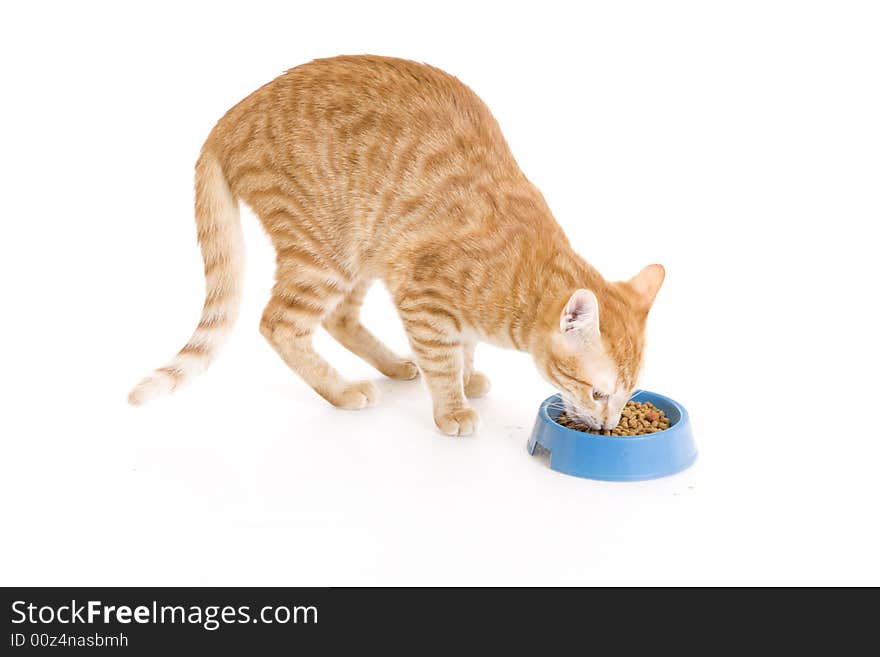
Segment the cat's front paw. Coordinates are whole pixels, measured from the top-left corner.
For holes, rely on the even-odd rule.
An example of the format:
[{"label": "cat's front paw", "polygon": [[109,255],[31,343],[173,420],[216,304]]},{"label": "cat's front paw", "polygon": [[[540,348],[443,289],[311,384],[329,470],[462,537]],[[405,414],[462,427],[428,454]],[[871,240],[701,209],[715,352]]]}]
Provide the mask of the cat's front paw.
[{"label": "cat's front paw", "polygon": [[344,409],[355,410],[372,406],[378,401],[380,394],[378,389],[372,382],[366,381],[361,381],[348,384],[336,394],[332,397],[331,401],[336,407]]},{"label": "cat's front paw", "polygon": [[479,423],[479,418],[477,413],[472,409],[468,408],[464,408],[453,411],[435,414],[435,421],[438,428],[444,433],[451,436],[464,436],[471,435],[476,429]]},{"label": "cat's front paw", "polygon": [[484,374],[480,372],[473,372],[464,383],[464,390],[467,397],[472,398],[482,397],[490,391],[491,384],[489,378]]}]

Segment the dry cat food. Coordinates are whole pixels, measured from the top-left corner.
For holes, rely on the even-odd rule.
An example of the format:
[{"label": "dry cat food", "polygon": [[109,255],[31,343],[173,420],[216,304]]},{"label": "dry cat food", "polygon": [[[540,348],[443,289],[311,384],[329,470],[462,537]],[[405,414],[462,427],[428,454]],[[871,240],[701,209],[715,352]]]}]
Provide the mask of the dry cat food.
[{"label": "dry cat food", "polygon": [[662,411],[649,402],[638,402],[630,401],[624,407],[619,424],[612,430],[596,431],[575,419],[568,416],[565,411],[556,419],[557,423],[565,427],[592,434],[609,436],[635,436],[653,433],[669,428],[670,424],[669,420]]}]

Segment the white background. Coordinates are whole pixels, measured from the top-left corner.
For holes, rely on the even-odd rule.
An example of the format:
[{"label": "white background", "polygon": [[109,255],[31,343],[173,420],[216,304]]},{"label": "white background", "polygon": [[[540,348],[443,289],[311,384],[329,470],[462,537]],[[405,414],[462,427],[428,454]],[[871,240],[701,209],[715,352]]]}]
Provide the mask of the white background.
[{"label": "white background", "polygon": [[[464,3],[439,3],[142,3],[20,3],[0,9],[0,177],[3,195],[2,279],[2,423],[0,583],[25,585],[658,584],[880,584],[878,521],[877,224],[880,217],[880,19],[870,2]],[[318,346],[346,375],[374,378],[385,395],[379,407],[354,413],[332,409],[287,370],[256,330],[272,278],[272,250],[253,215],[243,214],[249,261],[243,317],[209,373],[172,397],[136,410],[124,402],[130,387],[182,346],[198,319],[204,284],[192,217],[192,168],[203,139],[228,107],[282,71],[316,57],[368,52],[424,60],[458,75],[492,107],[524,171],[541,188],[574,245],[609,278],[626,278],[650,262],[662,262],[669,272],[649,321],[650,346],[643,386],[676,397],[690,409],[701,455],[693,469],[665,480],[626,484],[601,483],[557,474],[524,450],[538,404],[551,392],[526,355],[481,346],[476,359],[495,384],[489,396],[476,402],[483,428],[468,439],[449,439],[435,430],[422,382],[390,382],[322,335]],[[401,351],[406,341],[383,289],[376,287],[368,299],[365,322]]]}]

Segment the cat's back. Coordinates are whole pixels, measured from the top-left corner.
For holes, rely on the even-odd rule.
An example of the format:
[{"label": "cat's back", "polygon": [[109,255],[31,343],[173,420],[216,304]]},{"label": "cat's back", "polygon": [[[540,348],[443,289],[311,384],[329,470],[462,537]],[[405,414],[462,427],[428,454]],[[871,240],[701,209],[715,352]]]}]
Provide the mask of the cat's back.
[{"label": "cat's back", "polygon": [[485,106],[472,90],[451,74],[429,65],[403,59],[368,55],[357,55],[318,59],[291,69],[276,79],[278,86],[286,91],[311,97],[316,100],[329,101],[346,99],[367,106],[395,108],[431,107],[437,111],[445,108],[456,109],[461,112],[482,115],[486,110]]},{"label": "cat's back", "polygon": [[507,147],[497,123],[488,108],[472,90],[454,76],[432,66],[402,59],[368,55],[318,59],[291,69],[256,91],[232,108],[218,123],[208,142],[226,153],[245,153],[259,146],[276,145],[296,151],[321,142],[339,149],[348,145],[398,144],[403,138],[438,144],[445,138],[463,137],[470,146],[493,152],[502,159],[508,155]]}]

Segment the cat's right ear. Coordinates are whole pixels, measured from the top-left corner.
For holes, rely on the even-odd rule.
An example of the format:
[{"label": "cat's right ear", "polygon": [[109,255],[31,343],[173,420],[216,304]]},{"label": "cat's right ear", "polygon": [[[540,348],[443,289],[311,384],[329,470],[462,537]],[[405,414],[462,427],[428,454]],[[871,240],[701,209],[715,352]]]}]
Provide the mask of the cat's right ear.
[{"label": "cat's right ear", "polygon": [[579,289],[573,293],[563,309],[560,318],[560,331],[564,334],[569,334],[585,336],[597,335],[599,331],[599,312],[597,298],[592,291],[585,289]]}]

